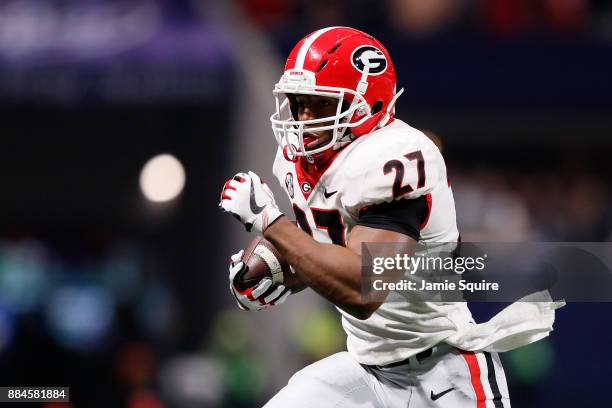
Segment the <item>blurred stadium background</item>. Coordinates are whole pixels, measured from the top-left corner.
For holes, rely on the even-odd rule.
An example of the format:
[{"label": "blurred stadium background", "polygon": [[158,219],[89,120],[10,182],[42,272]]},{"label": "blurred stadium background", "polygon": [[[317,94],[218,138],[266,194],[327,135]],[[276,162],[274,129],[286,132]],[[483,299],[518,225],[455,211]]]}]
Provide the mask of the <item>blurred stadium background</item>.
[{"label": "blurred stadium background", "polygon": [[[275,143],[267,121],[273,107],[272,89],[290,47],[306,33],[326,25],[349,25],[370,32],[386,44],[397,67],[399,85],[407,90],[398,105],[398,117],[427,132],[444,151],[454,188],[462,237],[467,241],[609,241],[612,237],[611,165],[612,142],[612,3],[604,0],[235,0],[231,1],[181,0],[4,0],[0,2],[0,188],[0,385],[71,386],[71,404],[43,406],[156,408],[163,407],[257,407],[267,400],[298,368],[344,347],[344,336],[333,308],[315,295],[304,291],[276,310],[251,315],[236,310],[227,291],[226,261],[250,240],[237,223],[217,211],[218,194],[225,179],[241,169],[253,169],[270,180]],[[609,347],[612,336],[612,307],[607,304],[572,304],[560,311],[553,337],[504,356],[514,407],[608,406],[612,362]],[[474,305],[475,316],[484,318],[493,311],[491,305]]]}]

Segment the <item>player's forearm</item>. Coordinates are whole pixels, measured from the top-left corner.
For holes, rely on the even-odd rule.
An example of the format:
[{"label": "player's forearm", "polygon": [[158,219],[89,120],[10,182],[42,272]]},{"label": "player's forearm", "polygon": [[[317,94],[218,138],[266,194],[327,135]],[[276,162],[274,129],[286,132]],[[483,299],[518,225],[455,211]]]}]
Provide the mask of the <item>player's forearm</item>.
[{"label": "player's forearm", "polygon": [[319,243],[307,234],[295,226],[284,217],[277,221],[265,231],[265,238],[272,242],[279,252],[292,266],[300,278],[318,293],[336,305],[359,318],[364,318],[369,316],[373,310],[372,305],[363,303],[361,292],[361,257],[349,249],[336,245]]}]

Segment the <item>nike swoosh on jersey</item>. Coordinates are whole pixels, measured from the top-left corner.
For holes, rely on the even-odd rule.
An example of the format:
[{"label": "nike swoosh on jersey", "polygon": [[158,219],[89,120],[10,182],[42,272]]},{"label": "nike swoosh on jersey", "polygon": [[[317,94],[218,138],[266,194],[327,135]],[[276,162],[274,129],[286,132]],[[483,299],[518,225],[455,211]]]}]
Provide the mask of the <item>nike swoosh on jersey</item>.
[{"label": "nike swoosh on jersey", "polygon": [[452,387],[448,389],[436,394],[435,395],[432,389],[431,392],[430,397],[432,401],[435,401],[448,393],[454,390],[454,387]]},{"label": "nike swoosh on jersey", "polygon": [[262,206],[258,206],[255,199],[254,188],[253,181],[251,178],[250,183],[251,181],[250,190],[250,208],[253,214],[257,214],[261,213],[264,209],[266,207]]},{"label": "nike swoosh on jersey", "polygon": [[324,191],[324,195],[327,200],[329,198],[338,192],[338,190],[334,191],[330,193],[329,194],[325,188]]}]

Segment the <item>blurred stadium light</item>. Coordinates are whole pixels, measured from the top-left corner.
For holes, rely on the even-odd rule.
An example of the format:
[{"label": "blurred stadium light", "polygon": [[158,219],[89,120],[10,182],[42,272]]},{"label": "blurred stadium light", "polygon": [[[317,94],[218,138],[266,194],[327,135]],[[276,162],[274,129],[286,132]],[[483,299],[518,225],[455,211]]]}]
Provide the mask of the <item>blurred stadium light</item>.
[{"label": "blurred stadium light", "polygon": [[0,302],[14,313],[20,314],[34,312],[43,300],[43,296],[49,288],[50,282],[50,277],[46,270],[48,261],[46,251],[43,245],[35,240],[28,240],[18,243],[0,242]]},{"label": "blurred stadium light", "polygon": [[538,382],[544,382],[552,373],[554,366],[555,354],[549,340],[544,340],[513,351],[507,354],[504,359],[508,368],[508,375],[512,376],[514,381],[520,382],[530,385],[537,385]]},{"label": "blurred stadium light", "polygon": [[114,300],[107,290],[99,286],[83,285],[73,285],[59,288],[53,292],[45,309],[48,325],[51,333],[59,343],[66,347],[79,352],[88,352],[106,346],[113,322],[114,308]]},{"label": "blurred stadium light", "polygon": [[174,406],[187,407],[216,407],[223,397],[223,386],[225,375],[223,368],[216,360],[206,356],[192,354],[175,356],[168,360],[162,368],[160,381],[162,393],[167,401]]},{"label": "blurred stadium light", "polygon": [[140,187],[143,194],[149,201],[156,202],[164,202],[174,200],[182,191],[185,184],[185,171],[183,166],[177,158],[169,154],[161,154],[150,159],[144,166],[141,172],[140,179]]}]

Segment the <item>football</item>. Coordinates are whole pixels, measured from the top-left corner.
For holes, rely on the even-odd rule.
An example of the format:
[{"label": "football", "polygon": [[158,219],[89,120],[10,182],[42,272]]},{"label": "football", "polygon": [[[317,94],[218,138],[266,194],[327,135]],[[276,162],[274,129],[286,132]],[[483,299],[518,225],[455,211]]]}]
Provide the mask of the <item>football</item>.
[{"label": "football", "polygon": [[256,237],[248,246],[245,250],[243,255],[242,260],[248,267],[244,273],[236,277],[235,283],[239,290],[243,290],[254,286],[263,278],[268,277],[272,279],[273,283],[283,284],[294,293],[303,290],[306,286],[291,270],[288,263],[283,259],[280,254],[273,245],[263,237]]}]

